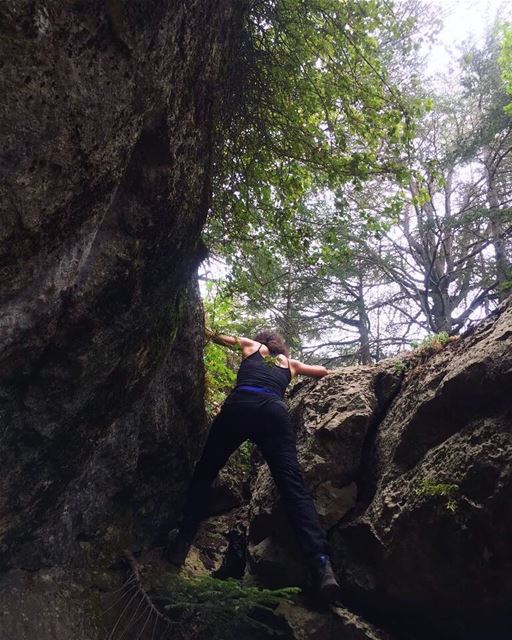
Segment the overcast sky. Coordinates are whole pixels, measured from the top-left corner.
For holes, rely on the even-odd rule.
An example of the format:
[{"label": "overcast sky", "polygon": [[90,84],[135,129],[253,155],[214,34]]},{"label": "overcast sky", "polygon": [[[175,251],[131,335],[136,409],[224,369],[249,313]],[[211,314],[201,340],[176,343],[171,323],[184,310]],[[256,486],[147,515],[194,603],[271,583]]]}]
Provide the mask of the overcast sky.
[{"label": "overcast sky", "polygon": [[437,4],[440,8],[440,15],[444,26],[437,39],[437,44],[433,46],[428,59],[428,67],[430,74],[442,73],[446,71],[449,58],[449,51],[455,52],[458,46],[466,39],[482,41],[486,26],[493,21],[497,15],[501,19],[510,21],[512,17],[512,2],[501,0],[438,0]]}]

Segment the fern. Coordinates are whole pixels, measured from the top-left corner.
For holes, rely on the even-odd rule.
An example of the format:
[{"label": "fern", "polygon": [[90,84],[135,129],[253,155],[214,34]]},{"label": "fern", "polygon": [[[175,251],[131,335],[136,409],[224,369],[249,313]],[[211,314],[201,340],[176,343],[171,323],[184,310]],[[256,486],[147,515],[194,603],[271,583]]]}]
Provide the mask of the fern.
[{"label": "fern", "polygon": [[253,617],[252,613],[257,609],[271,611],[281,603],[292,603],[294,595],[301,591],[297,588],[288,588],[272,590],[242,585],[239,581],[232,579],[222,580],[207,576],[188,578],[174,574],[165,574],[149,579],[145,587],[151,600],[158,603],[159,608],[176,624],[186,626],[191,638],[200,636],[207,631],[209,640],[225,640],[236,637],[241,625],[247,625],[261,627],[263,623]]},{"label": "fern", "polygon": [[112,608],[119,608],[120,612],[107,640],[126,640],[126,634],[135,640],[142,640],[145,632],[156,640],[169,640],[174,637],[183,640],[237,640],[248,626],[262,628],[271,636],[277,631],[262,620],[262,614],[271,613],[280,603],[291,604],[295,595],[301,591],[297,587],[272,590],[246,586],[234,579],[222,580],[207,576],[188,578],[172,573],[147,574],[145,566],[139,565],[132,553],[127,551],[125,557],[131,573],[119,590],[113,594],[114,602],[105,612]]}]

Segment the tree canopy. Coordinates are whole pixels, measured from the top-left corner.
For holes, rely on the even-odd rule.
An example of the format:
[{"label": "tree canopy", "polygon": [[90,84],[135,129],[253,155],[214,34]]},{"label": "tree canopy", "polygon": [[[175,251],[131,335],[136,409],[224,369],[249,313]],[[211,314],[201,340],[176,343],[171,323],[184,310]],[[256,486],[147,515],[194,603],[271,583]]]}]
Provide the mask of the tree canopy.
[{"label": "tree canopy", "polygon": [[297,356],[326,363],[371,362],[403,348],[426,333],[456,333],[509,294],[512,286],[511,195],[512,38],[510,25],[490,25],[484,44],[468,42],[452,62],[457,72],[443,80],[445,89],[431,83],[422,70],[425,48],[441,27],[430,4],[414,0],[275,0],[246,3],[246,27],[236,67],[229,72],[231,116],[220,124],[211,213],[204,237],[212,255],[223,261],[227,270],[220,300],[232,299],[232,319],[249,332],[261,321],[278,326]]}]

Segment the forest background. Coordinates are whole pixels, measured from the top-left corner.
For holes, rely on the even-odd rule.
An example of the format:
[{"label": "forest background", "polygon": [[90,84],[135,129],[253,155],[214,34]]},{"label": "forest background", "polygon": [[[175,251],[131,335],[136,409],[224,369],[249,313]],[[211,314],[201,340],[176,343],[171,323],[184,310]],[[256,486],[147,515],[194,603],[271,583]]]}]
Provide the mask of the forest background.
[{"label": "forest background", "polygon": [[[248,3],[240,58],[229,74],[231,127],[218,127],[211,212],[203,238],[209,253],[200,271],[207,321],[213,331],[250,336],[263,326],[273,326],[283,334],[295,358],[332,367],[353,363],[370,364],[436,336],[442,341],[456,335],[497,306],[512,290],[512,18],[508,5],[484,3],[494,8],[479,38],[470,37],[440,58],[439,37],[451,3],[439,5],[421,0],[276,0],[275,4],[253,1]],[[233,384],[239,356],[210,343],[205,350],[209,407],[213,411]],[[433,73],[429,60],[437,45],[438,61]],[[467,1],[467,11],[477,11],[480,3]]]}]

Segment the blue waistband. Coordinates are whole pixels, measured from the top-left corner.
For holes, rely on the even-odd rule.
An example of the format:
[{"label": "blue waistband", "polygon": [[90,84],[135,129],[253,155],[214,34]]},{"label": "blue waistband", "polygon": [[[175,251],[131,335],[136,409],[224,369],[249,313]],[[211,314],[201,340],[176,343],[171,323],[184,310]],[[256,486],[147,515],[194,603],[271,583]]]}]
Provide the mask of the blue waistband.
[{"label": "blue waistband", "polygon": [[282,398],[278,393],[270,389],[263,387],[259,386],[245,385],[240,385],[234,388],[237,390],[248,391],[258,393],[269,394],[277,397]]}]

